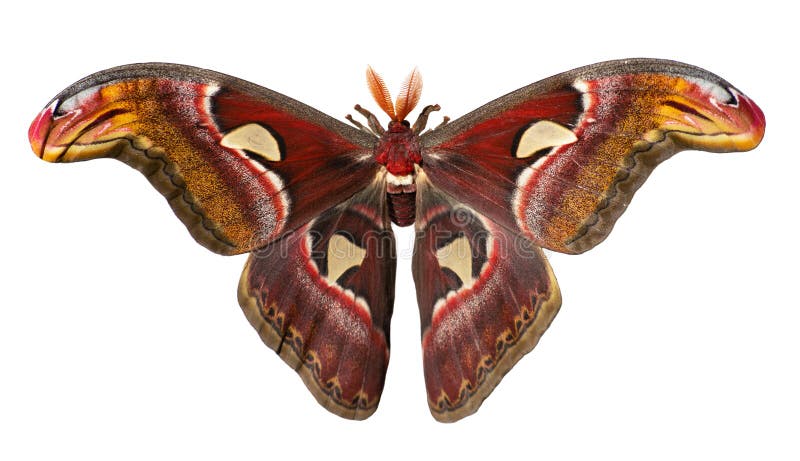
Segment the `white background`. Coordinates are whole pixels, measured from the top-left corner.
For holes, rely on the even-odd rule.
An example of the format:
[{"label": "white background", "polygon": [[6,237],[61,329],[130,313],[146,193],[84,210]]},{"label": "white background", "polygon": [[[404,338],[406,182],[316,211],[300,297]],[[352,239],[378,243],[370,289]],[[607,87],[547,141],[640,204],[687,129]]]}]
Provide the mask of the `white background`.
[{"label": "white background", "polygon": [[[797,288],[798,189],[796,15],[762,2],[576,2],[464,3],[408,2],[247,4],[229,0],[212,4],[157,2],[11,2],[2,29],[2,132],[3,138],[0,314],[0,460],[275,459],[279,457],[473,459],[798,459],[800,316]],[[138,173],[112,160],[55,166],[36,159],[27,144],[27,125],[52,96],[77,79],[107,67],[140,61],[170,61],[215,69],[267,86],[342,119],[356,102],[374,108],[362,77],[367,63],[383,73],[392,91],[415,64],[426,79],[422,103],[440,103],[445,114],[456,117],[516,88],[567,69],[608,59],[639,56],[671,58],[702,66],[731,81],[760,104],[768,120],[765,141],[754,152],[725,155],[683,152],[653,173],[605,243],[582,256],[549,255],[564,295],[563,309],[538,347],[510,372],[476,415],[451,425],[436,423],[428,413],[423,385],[418,317],[410,271],[411,230],[396,230],[400,252],[390,366],[381,406],[367,422],[346,421],[321,409],[292,370],[259,341],[237,306],[236,287],[246,256],[222,258],[197,246],[160,196]]]}]

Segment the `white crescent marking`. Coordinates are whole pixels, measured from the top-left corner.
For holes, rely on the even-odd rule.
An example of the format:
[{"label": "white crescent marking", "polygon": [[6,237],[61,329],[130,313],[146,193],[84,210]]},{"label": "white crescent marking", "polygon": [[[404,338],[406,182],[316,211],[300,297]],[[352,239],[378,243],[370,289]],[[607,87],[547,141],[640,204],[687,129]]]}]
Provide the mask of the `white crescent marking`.
[{"label": "white crescent marking", "polygon": [[281,154],[279,144],[273,135],[265,128],[257,123],[250,123],[236,128],[228,133],[221,139],[220,144],[224,147],[247,150],[259,155],[269,161],[281,161]]},{"label": "white crescent marking", "polygon": [[543,149],[547,148],[560,146],[573,143],[578,139],[573,131],[557,123],[547,120],[543,120],[533,124],[525,130],[520,139],[516,150],[514,154],[516,158],[526,158]]},{"label": "white crescent marking", "polygon": [[436,251],[436,257],[441,267],[450,269],[457,275],[464,285],[468,286],[474,283],[472,261],[472,252],[470,243],[466,236],[462,235],[443,247]]},{"label": "white crescent marking", "polygon": [[335,233],[328,241],[327,254],[327,278],[331,283],[335,284],[337,279],[348,270],[351,268],[360,266],[366,256],[366,250],[354,244],[344,236]]}]

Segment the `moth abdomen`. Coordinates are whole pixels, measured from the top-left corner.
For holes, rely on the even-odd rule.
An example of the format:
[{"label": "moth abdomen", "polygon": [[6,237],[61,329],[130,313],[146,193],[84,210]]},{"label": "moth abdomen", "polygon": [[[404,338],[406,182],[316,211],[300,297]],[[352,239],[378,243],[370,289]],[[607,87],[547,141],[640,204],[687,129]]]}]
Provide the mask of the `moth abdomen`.
[{"label": "moth abdomen", "polygon": [[411,192],[409,193],[387,193],[388,201],[388,207],[390,219],[399,226],[404,227],[413,224],[415,220],[416,208],[415,204],[416,200],[416,192]]}]

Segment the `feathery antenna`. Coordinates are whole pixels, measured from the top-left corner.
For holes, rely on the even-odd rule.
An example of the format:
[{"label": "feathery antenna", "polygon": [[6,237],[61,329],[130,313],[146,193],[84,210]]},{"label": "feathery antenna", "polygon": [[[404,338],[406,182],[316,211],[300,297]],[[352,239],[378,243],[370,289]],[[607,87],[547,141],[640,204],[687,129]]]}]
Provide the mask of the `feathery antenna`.
[{"label": "feathery antenna", "polygon": [[396,121],[404,120],[409,113],[413,110],[420,100],[422,89],[422,82],[421,75],[416,66],[403,82],[395,103]]},{"label": "feathery antenna", "polygon": [[372,69],[369,65],[366,72],[367,82],[372,95],[376,102],[387,115],[393,120],[398,121],[395,110],[393,103],[392,105],[391,97],[385,83],[379,74]]}]

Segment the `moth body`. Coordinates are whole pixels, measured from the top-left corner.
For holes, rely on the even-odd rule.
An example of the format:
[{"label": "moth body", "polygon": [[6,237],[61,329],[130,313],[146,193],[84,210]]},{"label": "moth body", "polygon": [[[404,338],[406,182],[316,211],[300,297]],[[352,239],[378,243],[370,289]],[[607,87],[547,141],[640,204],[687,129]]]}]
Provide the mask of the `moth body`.
[{"label": "moth body", "polygon": [[389,205],[389,216],[394,223],[400,226],[407,226],[413,224],[415,213],[416,183],[415,185],[416,168],[420,165],[422,160],[418,134],[413,131],[408,122],[391,121],[387,129],[381,136],[375,148],[375,160],[385,168],[385,176],[387,196]]},{"label": "moth body", "polygon": [[[429,113],[438,110],[438,106],[429,106],[424,108],[413,127],[405,118],[417,104],[421,96],[422,82],[419,72],[416,68],[408,75],[394,103],[382,78],[371,68],[367,68],[367,82],[374,99],[379,106],[391,119],[386,130],[382,128],[373,114],[356,105],[356,109],[367,118],[371,132],[380,138],[374,147],[374,158],[383,168],[380,173],[385,177],[389,216],[392,222],[400,226],[407,226],[414,223],[416,211],[415,201],[416,197],[416,171],[422,164],[421,146],[419,140],[419,135],[425,127]],[[348,118],[358,126],[362,126]]]}]

